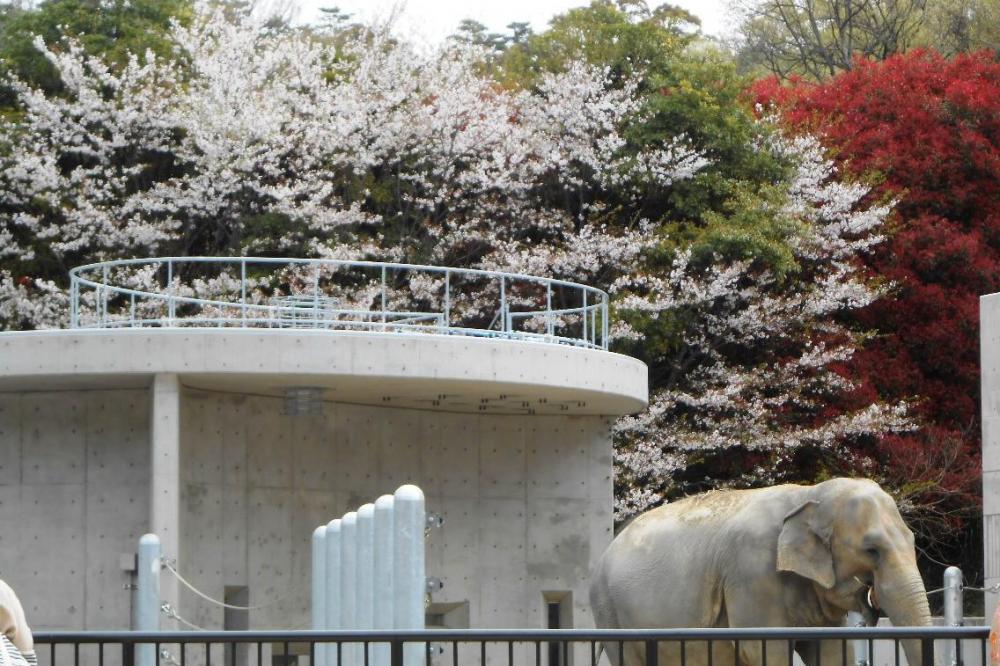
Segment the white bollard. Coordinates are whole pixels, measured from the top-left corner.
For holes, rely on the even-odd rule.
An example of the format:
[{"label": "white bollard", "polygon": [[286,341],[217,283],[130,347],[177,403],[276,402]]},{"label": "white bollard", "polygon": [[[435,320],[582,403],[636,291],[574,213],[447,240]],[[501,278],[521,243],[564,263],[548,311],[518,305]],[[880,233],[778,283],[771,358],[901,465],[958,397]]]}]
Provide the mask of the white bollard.
[{"label": "white bollard", "polygon": [[[340,563],[341,581],[341,628],[345,630],[357,630],[357,587],[356,583],[357,575],[357,512],[348,512],[341,520],[341,559]],[[357,644],[343,644],[341,652],[345,666],[358,666],[360,661],[360,651],[355,649]]]},{"label": "white bollard", "polygon": [[[871,664],[871,658],[868,652],[868,640],[852,640],[851,642],[854,654],[854,664],[858,666],[867,666]],[[865,627],[867,624],[862,614],[856,611],[849,611],[845,617],[845,627]]]},{"label": "white bollard", "polygon": [[[396,590],[394,610],[394,629],[403,630],[423,629],[425,625],[424,605],[426,585],[424,542],[425,518],[424,493],[415,485],[404,485],[395,491],[393,505],[394,561],[393,582]],[[423,662],[423,646],[411,643],[403,646],[404,666],[417,666]]]},{"label": "white bollard", "polygon": [[[326,565],[326,616],[324,628],[334,630],[341,628],[341,573],[340,569],[341,559],[341,519],[336,519],[329,522],[325,527]],[[337,666],[337,651],[335,645],[329,645],[326,651],[326,662],[317,659],[318,664],[324,663],[328,666]]]},{"label": "white bollard", "polygon": [[[325,544],[326,526],[319,526],[314,530],[312,538],[312,546],[311,625],[313,629],[324,629],[326,622],[326,602],[327,598],[326,579],[326,548]],[[323,664],[325,658],[324,645],[316,644],[314,654],[316,664]]]},{"label": "white bollard", "polygon": [[[361,506],[357,511],[357,587],[356,616],[357,628],[361,630],[370,630],[374,628],[373,612],[374,560],[374,504],[368,503]],[[372,656],[369,651],[368,660]]]},{"label": "white bollard", "polygon": [[[159,538],[154,534],[145,534],[140,539],[138,549],[135,629],[139,631],[156,631],[160,629],[159,622],[161,601],[160,594],[161,546]],[[154,644],[137,645],[137,666],[155,666],[158,662]]]},{"label": "white bollard", "polygon": [[[963,626],[963,593],[962,572],[958,567],[950,566],[945,569],[943,590],[944,600],[944,618],[945,626]],[[943,666],[957,666],[961,664],[960,641],[944,640],[943,645]]]},{"label": "white bollard", "polygon": [[[393,608],[393,511],[394,499],[392,495],[383,495],[374,502],[373,537],[374,547],[373,628],[377,630],[392,630],[394,625]],[[373,666],[389,666],[391,658],[390,646],[385,643],[376,643],[373,652]]]}]

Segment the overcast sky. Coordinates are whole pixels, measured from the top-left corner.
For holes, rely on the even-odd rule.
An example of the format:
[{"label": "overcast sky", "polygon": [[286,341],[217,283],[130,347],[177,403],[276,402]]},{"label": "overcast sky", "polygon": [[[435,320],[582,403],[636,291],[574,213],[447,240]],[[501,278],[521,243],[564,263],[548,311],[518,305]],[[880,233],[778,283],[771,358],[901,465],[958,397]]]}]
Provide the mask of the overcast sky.
[{"label": "overcast sky", "polygon": [[[315,20],[320,15],[319,8],[336,6],[362,21],[383,20],[395,11],[400,13],[396,21],[397,31],[418,42],[437,44],[453,33],[461,20],[472,17],[492,31],[503,32],[506,25],[514,21],[527,21],[537,31],[544,30],[551,17],[572,8],[589,4],[588,0],[298,0],[299,9],[298,20],[304,22]],[[726,30],[728,0],[671,0],[672,4],[682,6],[701,18],[703,33],[716,36]],[[651,7],[657,4],[657,0],[650,0]]]}]

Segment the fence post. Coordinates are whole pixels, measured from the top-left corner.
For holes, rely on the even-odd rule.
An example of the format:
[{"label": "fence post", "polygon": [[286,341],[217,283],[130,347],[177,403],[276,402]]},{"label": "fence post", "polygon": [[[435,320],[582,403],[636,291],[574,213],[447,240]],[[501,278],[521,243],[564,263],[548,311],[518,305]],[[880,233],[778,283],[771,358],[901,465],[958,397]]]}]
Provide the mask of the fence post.
[{"label": "fence post", "polygon": [[[394,500],[393,495],[383,495],[374,502],[373,534],[374,554],[373,617],[375,630],[392,630],[394,621],[393,600],[394,583],[393,578],[393,522]],[[389,645],[384,643],[376,643],[373,652],[373,666],[390,666],[391,655]]]},{"label": "fence post", "polygon": [[[340,629],[342,625],[341,612],[341,519],[334,519],[325,526],[326,568],[326,615],[324,628],[333,630]],[[335,645],[328,645],[327,650],[326,666],[337,666],[337,653]],[[325,663],[317,660],[318,665]]]},{"label": "fence post", "polygon": [[[869,666],[871,663],[871,655],[868,654],[868,641],[863,639],[861,640],[851,640],[854,654],[854,664],[857,666]],[[850,627],[865,627],[867,624],[862,614],[856,611],[849,611],[846,616],[845,621],[845,626]]]},{"label": "fence post", "polygon": [[[945,626],[963,626],[963,597],[962,572],[958,567],[950,566],[945,570],[943,590],[944,600],[944,616]],[[943,666],[958,666],[961,662],[960,641],[945,640],[943,648]]]},{"label": "fence post", "polygon": [[[159,538],[154,534],[145,534],[140,539],[138,548],[136,610],[136,631],[159,631],[160,603],[161,546]],[[137,666],[156,666],[157,660],[154,645],[148,644],[137,645]]]},{"label": "fence post", "polygon": [[[394,630],[419,630],[425,627],[424,603],[426,590],[424,535],[426,521],[423,491],[413,485],[404,485],[397,489],[394,495],[393,512],[394,553],[393,562],[393,579],[396,591],[394,610]],[[423,662],[423,650],[419,644],[407,644],[403,649],[405,666],[417,666]]]},{"label": "fence post", "polygon": [[647,640],[646,643],[645,666],[658,666],[658,650],[657,641],[653,640]]}]

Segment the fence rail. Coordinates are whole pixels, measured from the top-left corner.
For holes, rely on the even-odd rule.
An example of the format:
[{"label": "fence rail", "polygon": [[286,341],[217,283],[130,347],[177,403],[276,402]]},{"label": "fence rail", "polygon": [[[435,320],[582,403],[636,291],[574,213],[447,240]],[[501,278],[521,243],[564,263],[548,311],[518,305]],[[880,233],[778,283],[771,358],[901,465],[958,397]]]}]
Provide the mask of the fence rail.
[{"label": "fence rail", "polygon": [[77,267],[70,271],[70,328],[122,328],[175,327],[302,328],[410,333],[430,333],[511,339],[608,349],[609,322],[608,293],[596,288],[568,281],[504,272],[399,263],[316,259],[242,257],[167,257],[103,262]]},{"label": "fence rail", "polygon": [[[317,646],[336,652],[338,665],[348,666],[346,645],[360,645],[357,666],[371,665],[372,646],[387,645],[391,666],[422,666],[426,664],[532,666],[594,666],[608,662],[600,656],[602,648],[615,651],[629,663],[644,666],[689,666],[689,662],[719,666],[780,666],[793,664],[793,652],[831,644],[833,650],[816,649],[812,665],[848,666],[848,645],[853,641],[889,641],[892,646],[888,663],[901,664],[905,656],[900,644],[912,641],[918,642],[924,666],[930,666],[945,644],[954,644],[958,664],[988,664],[988,627],[918,627],[895,628],[868,627],[864,628],[765,628],[633,630],[448,630],[390,631],[254,631],[148,632],[99,631],[85,632],[39,632],[34,636],[41,664],[48,666],[118,666],[132,666],[139,646],[155,645],[158,666],[280,666],[314,664]],[[403,647],[409,644],[421,646],[417,658]],[[724,662],[718,656],[724,647],[730,657]],[[672,658],[663,659],[664,648],[669,648]],[[697,654],[708,655],[707,662]]]}]

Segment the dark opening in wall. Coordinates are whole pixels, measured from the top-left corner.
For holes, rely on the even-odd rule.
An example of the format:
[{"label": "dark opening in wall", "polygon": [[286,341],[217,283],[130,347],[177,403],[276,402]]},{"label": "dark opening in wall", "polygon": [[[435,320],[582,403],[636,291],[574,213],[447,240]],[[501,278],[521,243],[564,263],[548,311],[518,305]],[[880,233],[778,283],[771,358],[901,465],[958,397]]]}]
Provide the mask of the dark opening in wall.
[{"label": "dark opening in wall", "polygon": [[[545,627],[551,629],[567,629],[573,627],[572,610],[572,591],[545,591],[543,595]],[[572,666],[572,655],[568,643],[549,642],[547,648],[547,666]]]},{"label": "dark opening in wall", "polygon": [[[242,607],[244,609],[230,608],[224,608],[224,630],[249,630],[249,611],[245,610],[249,605],[249,588],[245,586],[224,586],[224,601],[227,605]],[[226,643],[225,648],[225,663],[231,666],[248,666],[249,644],[234,644]]]}]

